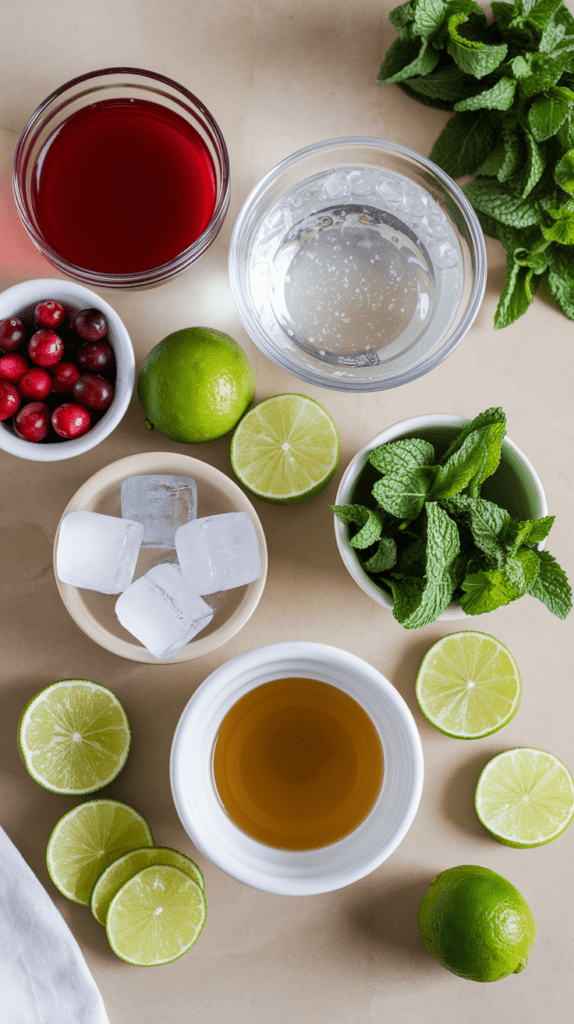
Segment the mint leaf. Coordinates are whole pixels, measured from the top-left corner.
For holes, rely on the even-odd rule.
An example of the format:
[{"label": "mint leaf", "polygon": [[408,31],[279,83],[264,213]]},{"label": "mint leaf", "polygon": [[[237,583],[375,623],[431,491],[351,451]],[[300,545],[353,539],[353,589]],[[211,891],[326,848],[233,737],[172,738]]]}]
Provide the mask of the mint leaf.
[{"label": "mint leaf", "polygon": [[520,183],[518,189],[523,197],[528,196],[543,174],[546,164],[546,160],[544,154],[531,133],[526,131],[524,137],[527,149],[527,159],[526,166],[522,174]]},{"label": "mint leaf", "polygon": [[511,553],[515,553],[520,545],[525,544],[537,544],[544,540],[548,535],[553,524],[555,516],[547,516],[537,520],[517,521],[511,518],[504,528],[502,535],[502,539],[504,543],[509,549]]},{"label": "mint leaf", "polygon": [[574,200],[571,201],[561,207],[554,209],[549,209],[548,212],[553,219],[553,223],[542,224],[542,233],[547,241],[554,241],[565,246],[569,246],[574,244]]},{"label": "mint leaf", "polygon": [[460,603],[466,614],[473,615],[486,613],[508,604],[519,597],[519,595],[503,572],[497,569],[481,571],[466,576],[462,583],[463,594]]},{"label": "mint leaf", "polygon": [[557,562],[555,558],[546,551],[533,551],[540,564],[538,574],[530,590],[531,594],[546,604],[550,611],[562,619],[566,617],[572,606],[572,591],[566,575]]},{"label": "mint leaf", "polygon": [[452,177],[457,178],[473,172],[485,159],[497,143],[500,129],[498,115],[492,112],[482,110],[456,113],[449,120],[434,144],[429,157]]},{"label": "mint leaf", "polygon": [[506,56],[508,48],[505,43],[492,45],[483,41],[467,38],[459,33],[458,29],[467,22],[466,14],[455,14],[448,20],[448,29],[449,39],[447,45],[447,51],[461,70],[479,79],[493,71],[500,65]]},{"label": "mint leaf", "polygon": [[384,580],[391,590],[393,598],[393,615],[397,621],[407,628],[409,628],[406,624],[411,616],[415,616],[421,604],[424,587],[424,581],[416,577],[405,577],[398,580],[391,577]]},{"label": "mint leaf", "polygon": [[558,162],[555,167],[554,172],[554,177],[557,183],[565,191],[574,197],[574,148],[566,152]]},{"label": "mint leaf", "polygon": [[424,76],[434,70],[439,60],[439,52],[426,41],[422,41],[399,38],[392,43],[384,59],[379,72],[379,82],[383,84],[399,83],[418,75]]},{"label": "mint leaf", "polygon": [[511,555],[505,560],[504,567],[504,571],[505,575],[517,592],[517,597],[523,596],[530,591],[534,584],[539,571],[540,564],[536,554],[533,550],[524,548],[517,551],[515,555]]},{"label": "mint leaf", "polygon": [[390,537],[381,537],[377,550],[370,558],[363,563],[365,569],[369,572],[377,574],[383,573],[392,568],[396,565],[397,557],[397,545],[395,540]]},{"label": "mint leaf", "polygon": [[494,326],[496,330],[507,326],[516,321],[528,308],[532,302],[538,281],[534,276],[533,269],[525,266],[515,259],[512,253],[507,253],[507,273],[504,287],[495,313]]},{"label": "mint leaf", "polygon": [[486,478],[494,473],[500,460],[501,445],[505,432],[504,424],[496,423],[470,432],[458,450],[454,452],[445,464],[438,467],[435,481],[429,493],[429,499],[446,499],[461,492],[472,483],[475,492]]},{"label": "mint leaf", "polygon": [[426,528],[427,536],[426,571],[423,583],[408,576],[400,580],[391,579],[387,581],[392,590],[396,605],[392,608],[395,616],[405,628],[418,628],[436,620],[452,600],[456,582],[454,567],[460,550],[460,540],[456,525],[436,502],[429,502],[425,507],[427,524]]},{"label": "mint leaf", "polygon": [[381,534],[383,525],[382,518],[378,512],[358,504],[348,504],[344,505],[331,505],[330,508],[341,521],[347,524],[354,524],[360,528],[350,540],[351,546],[358,549],[364,549],[369,547],[378,540]]},{"label": "mint leaf", "polygon": [[512,106],[517,83],[514,79],[503,77],[492,87],[482,92],[455,103],[454,111],[464,111],[486,109],[507,110]]},{"label": "mint leaf", "polygon": [[548,251],[549,268],[548,273],[548,281],[551,292],[559,307],[566,316],[574,321],[574,251],[558,245],[551,245]]},{"label": "mint leaf", "polygon": [[438,68],[424,77],[416,77],[402,82],[401,87],[411,95],[416,93],[414,97],[421,102],[427,101],[429,105],[437,106],[442,109],[452,110],[455,103],[460,100],[464,99],[475,86],[475,79],[461,71],[455,64],[450,64]]},{"label": "mint leaf", "polygon": [[402,473],[389,474],[375,483],[372,489],[373,498],[385,509],[393,515],[403,519],[414,519],[422,509],[436,472],[435,467],[415,467]]},{"label": "mint leaf", "polygon": [[423,39],[428,40],[435,34],[440,27],[447,9],[447,5],[440,0],[417,0],[414,10],[414,20],[413,27],[415,32]]},{"label": "mint leaf", "polygon": [[481,210],[505,224],[517,227],[527,227],[541,222],[541,215],[536,206],[529,200],[516,195],[505,184],[486,177],[477,177],[465,186],[463,190],[472,204],[476,209]]},{"label": "mint leaf", "polygon": [[422,465],[432,465],[435,458],[435,452],[432,444],[421,439],[413,438],[407,438],[387,443],[375,449],[370,453],[369,462],[382,474],[404,472]]},{"label": "mint leaf", "polygon": [[528,124],[534,138],[537,142],[543,141],[556,134],[569,113],[572,101],[564,94],[570,90],[551,89],[534,100],[528,112]]},{"label": "mint leaf", "polygon": [[505,413],[501,407],[490,407],[469,421],[459,432],[440,460],[440,465],[445,465],[450,458],[462,445],[468,436],[473,432],[483,427],[493,424],[500,423],[505,427],[506,421]]},{"label": "mint leaf", "polygon": [[503,564],[507,553],[502,542],[502,535],[512,521],[508,512],[499,506],[484,499],[470,497],[463,495],[459,495],[449,500],[446,505],[447,510],[464,521],[470,530],[476,548],[485,554],[494,567],[500,568]]}]

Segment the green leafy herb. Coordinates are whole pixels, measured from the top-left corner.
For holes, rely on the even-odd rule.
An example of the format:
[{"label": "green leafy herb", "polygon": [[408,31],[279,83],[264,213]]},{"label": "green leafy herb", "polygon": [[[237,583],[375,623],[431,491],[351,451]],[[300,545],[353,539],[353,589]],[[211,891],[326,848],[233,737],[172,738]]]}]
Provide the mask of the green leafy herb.
[{"label": "green leafy herb", "polygon": [[417,628],[433,622],[454,599],[468,615],[484,614],[528,594],[537,597],[555,614],[564,619],[572,604],[572,593],[566,576],[554,558],[537,546],[547,538],[555,518],[549,515],[535,520],[515,520],[508,511],[481,495],[483,485],[495,472],[500,462],[506,419],[502,408],[489,408],[462,427],[444,453],[438,456],[432,444],[419,438],[405,438],[383,445],[371,452],[368,463],[381,475],[372,486],[373,507],[352,503],[330,507],[351,532],[350,543],[358,552],[365,570],[393,595],[393,615],[406,628]]},{"label": "green leafy herb", "polygon": [[380,67],[379,82],[396,83],[412,98],[426,105],[454,112],[431,150],[430,158],[454,178],[475,175],[463,188],[478,215],[484,231],[501,241],[507,251],[507,274],[493,323],[497,329],[510,325],[528,309],[541,282],[545,282],[564,315],[574,320],[574,18],[562,0],[519,0],[491,3],[493,19],[489,24],[477,0],[410,0],[391,11],[390,19],[398,34]]}]

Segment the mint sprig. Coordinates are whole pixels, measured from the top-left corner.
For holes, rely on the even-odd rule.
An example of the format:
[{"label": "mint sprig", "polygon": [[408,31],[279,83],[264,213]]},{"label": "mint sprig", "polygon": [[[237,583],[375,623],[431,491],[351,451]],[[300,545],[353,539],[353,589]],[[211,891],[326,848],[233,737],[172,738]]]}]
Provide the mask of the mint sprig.
[{"label": "mint sprig", "polygon": [[540,284],[544,281],[558,306],[569,319],[574,317],[574,18],[562,0],[519,0],[491,3],[493,20],[489,22],[476,0],[409,0],[388,15],[398,34],[382,64],[378,80],[383,84],[397,83],[412,99],[453,113],[431,150],[430,158],[454,178],[475,175],[464,187],[485,232],[500,240],[507,252],[507,274],[494,319],[496,329],[510,325],[528,309]]},{"label": "mint sprig", "polygon": [[555,614],[563,619],[571,608],[572,594],[566,575],[551,554],[537,547],[548,535],[554,521],[553,515],[534,520],[515,520],[507,510],[481,496],[482,487],[499,465],[505,431],[505,414],[501,408],[489,408],[462,428],[444,454],[438,457],[432,444],[417,438],[400,439],[373,450],[368,463],[381,475],[372,486],[373,507],[355,503],[329,506],[351,533],[350,545],[356,549],[364,567],[393,597],[393,615],[406,629],[418,628],[434,621],[454,599],[468,615],[484,614],[529,594],[541,600]]}]

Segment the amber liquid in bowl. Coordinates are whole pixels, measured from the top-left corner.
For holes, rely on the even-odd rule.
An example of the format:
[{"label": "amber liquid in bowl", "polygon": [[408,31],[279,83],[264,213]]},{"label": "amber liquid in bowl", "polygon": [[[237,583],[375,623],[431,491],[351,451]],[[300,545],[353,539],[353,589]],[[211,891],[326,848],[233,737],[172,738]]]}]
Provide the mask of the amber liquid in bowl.
[{"label": "amber liquid in bowl", "polygon": [[337,686],[313,679],[288,678],[262,684],[241,697],[223,719],[214,747],[213,772],[219,798],[234,823],[258,841],[276,848],[295,850],[315,849],[336,842],[354,830],[370,812],[380,792],[383,776],[383,751],[377,730],[360,704]]}]

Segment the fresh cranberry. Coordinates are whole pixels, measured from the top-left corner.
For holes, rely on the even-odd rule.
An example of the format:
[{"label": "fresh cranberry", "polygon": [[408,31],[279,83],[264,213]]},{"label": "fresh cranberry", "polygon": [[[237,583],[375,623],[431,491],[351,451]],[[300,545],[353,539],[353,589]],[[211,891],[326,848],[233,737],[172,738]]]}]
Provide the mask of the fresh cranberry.
[{"label": "fresh cranberry", "polygon": [[39,401],[33,401],[26,404],[20,408],[13,420],[13,426],[16,433],[22,439],[35,442],[40,441],[46,437],[50,428],[50,409],[46,403]]},{"label": "fresh cranberry", "polygon": [[78,404],[71,402],[60,404],[53,412],[51,418],[52,425],[57,434],[62,437],[68,439],[79,437],[86,433],[90,429],[91,423],[91,417],[89,411],[84,407]]},{"label": "fresh cranberry", "polygon": [[110,344],[106,341],[84,343],[80,348],[77,355],[77,361],[82,370],[89,372],[100,373],[106,371],[113,365],[114,357],[114,353]]},{"label": "fresh cranberry", "polygon": [[28,353],[33,362],[40,366],[45,367],[56,363],[60,361],[63,355],[64,347],[61,338],[54,332],[48,329],[40,329],[34,333],[30,339],[28,346]]},{"label": "fresh cranberry", "polygon": [[94,308],[87,308],[80,311],[77,315],[74,321],[74,328],[79,336],[85,341],[92,342],[100,341],[107,333],[108,327],[106,319],[102,312]]},{"label": "fresh cranberry", "polygon": [[16,384],[28,368],[28,362],[20,353],[9,353],[0,357],[0,379],[7,380]]},{"label": "fresh cranberry", "polygon": [[52,376],[52,390],[58,394],[64,394],[70,392],[80,376],[80,371],[74,363],[68,362],[61,362],[53,365],[50,369]]},{"label": "fresh cranberry", "polygon": [[17,412],[20,404],[20,395],[17,388],[12,382],[4,380],[0,380],[0,421],[6,420]]},{"label": "fresh cranberry", "polygon": [[48,371],[40,367],[36,367],[25,372],[18,382],[18,389],[22,397],[35,400],[42,401],[47,398],[52,389],[52,379]]},{"label": "fresh cranberry", "polygon": [[17,349],[25,340],[25,329],[21,320],[17,317],[11,317],[0,321],[0,349],[6,352],[11,352]]},{"label": "fresh cranberry", "polygon": [[90,409],[100,411],[106,409],[110,404],[112,400],[114,392],[113,388],[109,382],[103,377],[97,374],[83,374],[78,379],[74,385],[72,391],[73,396],[76,401],[86,406]]},{"label": "fresh cranberry", "polygon": [[48,299],[37,304],[34,313],[36,324],[40,327],[53,329],[59,326],[63,322],[65,313],[63,306],[58,302],[52,299]]}]

